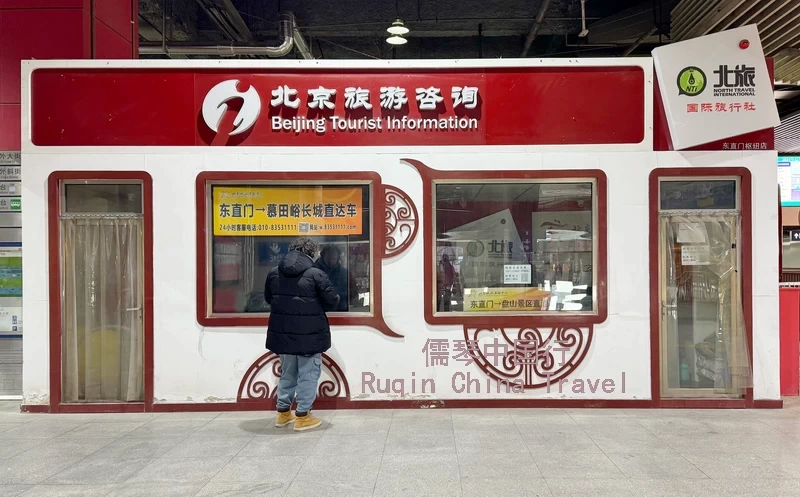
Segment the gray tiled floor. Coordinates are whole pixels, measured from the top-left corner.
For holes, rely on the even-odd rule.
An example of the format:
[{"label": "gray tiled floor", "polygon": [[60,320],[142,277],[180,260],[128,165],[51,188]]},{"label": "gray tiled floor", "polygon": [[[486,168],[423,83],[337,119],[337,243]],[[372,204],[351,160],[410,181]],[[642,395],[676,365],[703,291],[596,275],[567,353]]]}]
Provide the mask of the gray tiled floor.
[{"label": "gray tiled floor", "polygon": [[220,413],[79,415],[22,415],[16,404],[0,403],[0,496],[347,496],[484,496],[507,495],[534,496],[800,496],[800,402],[790,399],[783,410],[722,411],[718,410],[432,410],[316,412],[326,421],[320,430],[301,434],[272,426],[273,413]]}]

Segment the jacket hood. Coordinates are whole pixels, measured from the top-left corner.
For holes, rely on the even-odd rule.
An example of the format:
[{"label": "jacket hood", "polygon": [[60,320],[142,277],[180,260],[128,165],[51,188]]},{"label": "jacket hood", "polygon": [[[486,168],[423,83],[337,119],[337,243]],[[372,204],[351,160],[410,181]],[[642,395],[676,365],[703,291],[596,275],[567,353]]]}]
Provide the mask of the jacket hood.
[{"label": "jacket hood", "polygon": [[282,275],[289,277],[296,277],[302,274],[313,266],[313,260],[307,255],[298,251],[290,251],[279,264],[279,270]]}]

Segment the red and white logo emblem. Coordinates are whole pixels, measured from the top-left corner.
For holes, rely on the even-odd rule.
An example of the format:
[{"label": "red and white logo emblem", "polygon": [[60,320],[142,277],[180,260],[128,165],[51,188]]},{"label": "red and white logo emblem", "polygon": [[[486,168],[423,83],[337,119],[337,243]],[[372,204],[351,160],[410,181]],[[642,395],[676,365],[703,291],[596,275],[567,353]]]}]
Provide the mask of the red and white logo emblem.
[{"label": "red and white logo emblem", "polygon": [[212,131],[217,132],[221,121],[228,108],[228,102],[237,98],[242,99],[242,106],[234,121],[234,128],[229,135],[237,135],[248,131],[255,123],[260,113],[261,107],[261,100],[255,88],[251,86],[244,93],[237,90],[238,80],[226,80],[214,86],[206,95],[202,107],[202,115],[205,123]]}]

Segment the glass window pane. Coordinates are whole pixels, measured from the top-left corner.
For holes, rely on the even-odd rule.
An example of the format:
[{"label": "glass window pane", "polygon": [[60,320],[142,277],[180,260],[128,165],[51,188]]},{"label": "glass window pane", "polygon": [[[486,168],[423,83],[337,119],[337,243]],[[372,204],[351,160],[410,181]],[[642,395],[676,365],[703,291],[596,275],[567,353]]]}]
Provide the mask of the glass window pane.
[{"label": "glass window pane", "polygon": [[714,210],[727,209],[736,209],[736,180],[704,180],[702,181],[661,181],[660,186],[660,204],[662,210],[710,209]]},{"label": "glass window pane", "polygon": [[800,269],[800,238],[800,229],[787,228],[783,228],[782,239],[782,270],[795,270]]},{"label": "glass window pane", "polygon": [[341,298],[337,312],[370,312],[370,245],[371,241],[370,218],[370,185],[342,186],[266,185],[216,185],[212,187],[211,267],[212,271],[212,314],[243,313],[269,313],[270,307],[264,298],[264,287],[267,274],[280,263],[292,241],[302,235],[311,238],[320,244],[320,253],[314,264],[326,272]]},{"label": "glass window pane", "polygon": [[517,182],[480,184],[436,184],[436,216],[437,312],[482,312],[593,311],[593,236],[596,231],[593,219],[593,182],[557,183]]},{"label": "glass window pane", "polygon": [[93,183],[89,184],[64,184],[65,212],[70,213],[134,213],[139,214],[143,213],[142,202],[142,184],[120,184]]},{"label": "glass window pane", "polygon": [[748,347],[741,316],[738,311],[741,300],[741,289],[737,267],[737,252],[733,249],[738,231],[738,215],[699,214],[690,216],[666,214],[661,217],[659,232],[661,246],[662,276],[660,295],[662,310],[661,317],[662,397],[740,395],[743,388],[751,385]]}]

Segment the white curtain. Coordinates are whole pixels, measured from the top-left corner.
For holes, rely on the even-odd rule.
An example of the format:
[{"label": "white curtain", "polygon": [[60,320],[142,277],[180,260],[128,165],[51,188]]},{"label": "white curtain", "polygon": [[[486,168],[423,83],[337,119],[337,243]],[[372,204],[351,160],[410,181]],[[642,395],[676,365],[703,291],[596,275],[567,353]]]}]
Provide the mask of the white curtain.
[{"label": "white curtain", "polygon": [[66,217],[61,219],[63,273],[62,278],[62,402],[143,402],[143,223],[141,217],[108,215],[97,216]]}]

